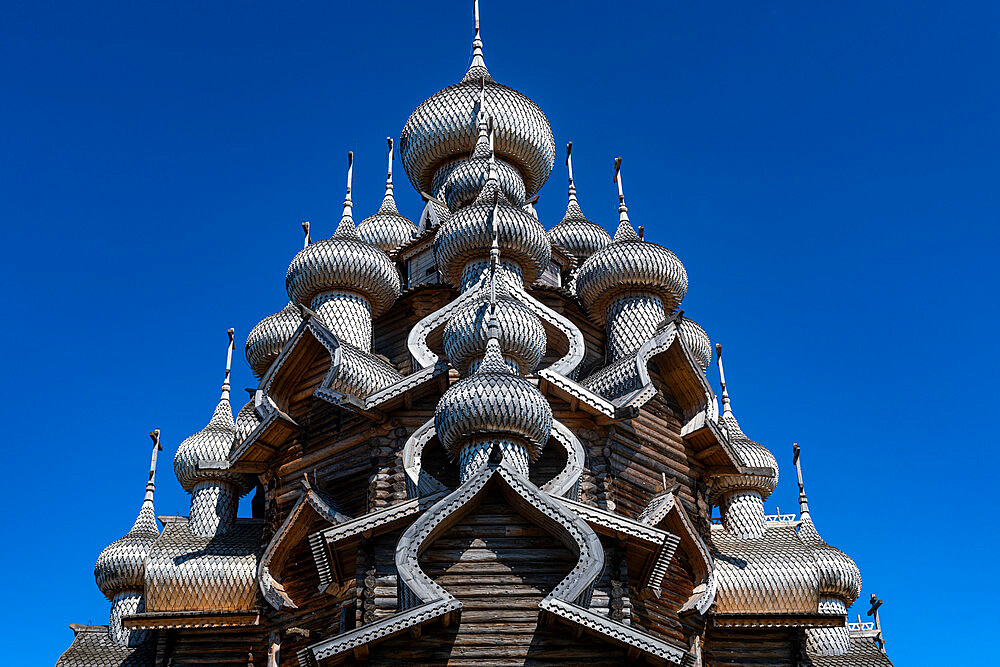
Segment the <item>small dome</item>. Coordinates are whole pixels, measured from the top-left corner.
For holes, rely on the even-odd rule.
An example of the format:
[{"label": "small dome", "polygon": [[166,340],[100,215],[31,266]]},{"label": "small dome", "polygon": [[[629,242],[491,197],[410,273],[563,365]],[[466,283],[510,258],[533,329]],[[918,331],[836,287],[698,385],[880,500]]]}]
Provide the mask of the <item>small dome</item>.
[{"label": "small dome", "polygon": [[848,607],[857,599],[861,592],[862,582],[860,571],[855,562],[845,553],[831,546],[825,544],[814,550],[814,555],[820,575],[820,588],[819,592],[821,597],[831,597],[844,601]]},{"label": "small dome", "polygon": [[358,233],[362,241],[368,243],[386,253],[390,253],[411,240],[416,232],[416,225],[410,220],[399,213],[391,193],[387,193],[379,210],[374,214],[361,221],[358,226]]},{"label": "small dome", "polygon": [[152,547],[160,535],[151,498],[147,497],[133,526],[127,534],[104,549],[99,555],[95,565],[95,577],[98,588],[109,600],[119,593],[131,591],[142,591],[144,583],[144,562]]},{"label": "small dome", "polygon": [[302,321],[299,310],[290,300],[282,310],[266,317],[257,324],[248,335],[245,348],[245,354],[248,362],[258,379],[263,376],[292,336]]},{"label": "small dome", "polygon": [[682,339],[688,348],[694,355],[702,370],[706,370],[711,362],[712,354],[711,342],[707,334],[703,328],[695,322],[683,316],[680,321],[679,329],[679,333]]},{"label": "small dome", "polygon": [[[533,283],[549,264],[551,247],[542,224],[518,206],[513,205],[497,192],[496,181],[488,182],[474,203],[458,211],[440,226],[435,237],[434,247],[439,272],[447,282],[458,286],[464,265],[470,261],[488,256],[495,234],[505,261],[519,265],[526,285]],[[494,217],[494,197],[496,197],[496,214]]]},{"label": "small dome", "polygon": [[742,431],[731,411],[726,411],[720,419],[720,422],[728,433],[730,444],[741,466],[760,470],[760,472],[732,475],[720,475],[713,478],[712,495],[715,499],[724,492],[742,489],[747,489],[760,493],[762,498],[767,499],[777,486],[779,474],[778,464],[773,454],[764,446],[748,438]]},{"label": "small dome", "polygon": [[562,248],[582,262],[611,243],[611,237],[605,229],[596,223],[587,219],[574,198],[569,204],[563,219],[548,232],[548,236],[552,244],[557,245]]},{"label": "small dome", "polygon": [[361,239],[387,253],[391,252],[410,241],[416,233],[417,229],[413,222],[403,216],[399,213],[394,199],[392,173],[393,151],[393,142],[391,138],[387,138],[388,146],[388,167],[385,194],[381,206],[375,214],[364,219],[358,226],[358,233]]},{"label": "small dome", "polygon": [[241,408],[237,414],[235,421],[235,443],[238,444],[244,441],[260,423],[260,421],[255,410],[255,402],[253,397],[251,396],[250,400]]},{"label": "small dome", "polygon": [[[499,295],[496,302],[496,316],[503,326],[500,330],[499,341],[505,357],[513,359],[522,374],[530,373],[539,364],[546,349],[546,336],[544,328],[536,315],[519,301],[504,293]],[[464,375],[472,362],[482,359],[486,352],[488,339],[489,301],[486,297],[470,301],[458,310],[447,323],[443,338],[444,350],[450,362]]]},{"label": "small dome", "polygon": [[[475,201],[486,182],[489,169],[489,156],[474,156],[451,161],[435,172],[432,186],[435,192],[442,192],[450,211],[454,212]],[[499,188],[509,202],[521,207],[525,199],[525,185],[520,173],[513,167],[502,160],[496,160]]]},{"label": "small dome", "polygon": [[512,374],[504,361],[499,343],[495,337],[488,342],[486,357],[474,374],[456,383],[442,396],[435,413],[435,428],[441,444],[454,458],[458,458],[463,442],[476,435],[514,438],[524,443],[529,453],[530,460],[536,459],[548,439],[552,424],[551,409],[546,399],[536,387],[522,378]]},{"label": "small dome", "polygon": [[211,419],[204,429],[188,437],[179,446],[174,459],[175,474],[185,491],[191,493],[197,483],[214,479],[225,481],[234,484],[242,496],[254,487],[247,475],[236,473],[226,470],[198,470],[197,465],[200,461],[226,461],[235,442],[236,428],[229,399],[224,397],[217,406]]},{"label": "small dome", "polygon": [[293,302],[309,306],[313,298],[330,291],[345,290],[358,293],[370,300],[373,318],[382,313],[393,303],[400,293],[400,275],[394,263],[385,252],[360,239],[351,219],[345,217],[333,237],[308,245],[293,258],[286,275],[286,286],[288,294]]},{"label": "small dome", "polygon": [[662,299],[667,314],[673,311],[683,299],[688,285],[688,278],[683,265],[673,252],[657,244],[640,239],[626,217],[621,223],[612,243],[593,255],[583,263],[576,277],[577,292],[592,315],[602,323],[605,317],[605,308],[610,300],[625,291],[640,291],[653,293]]}]

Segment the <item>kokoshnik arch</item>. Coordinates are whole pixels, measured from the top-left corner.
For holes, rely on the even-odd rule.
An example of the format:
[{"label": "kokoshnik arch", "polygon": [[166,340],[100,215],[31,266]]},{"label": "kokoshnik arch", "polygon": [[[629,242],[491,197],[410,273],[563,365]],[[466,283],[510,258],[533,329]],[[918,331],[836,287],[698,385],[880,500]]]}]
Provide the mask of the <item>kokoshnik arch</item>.
[{"label": "kokoshnik arch", "polygon": [[[674,252],[646,240],[629,218],[619,158],[615,164],[619,219],[613,236],[585,216],[579,203],[567,144],[568,201],[564,218],[546,232],[533,206],[557,159],[553,132],[542,110],[526,96],[494,80],[485,64],[477,4],[471,64],[460,81],[432,95],[408,117],[398,144],[402,166],[426,203],[416,225],[398,211],[393,194],[394,141],[389,140],[385,196],[377,212],[355,224],[350,153],[343,214],[332,236],[314,242],[306,222],[304,248],[292,259],[286,275],[289,304],[254,327],[246,342],[246,360],[260,381],[234,419],[230,402],[231,328],[222,394],[207,426],[178,445],[174,473],[191,498],[189,517],[155,517],[153,502],[160,433],[156,430],[145,496],[132,530],[101,552],[95,568],[96,584],[112,603],[108,626],[72,625],[76,637],[56,665],[214,665],[323,666],[341,663],[486,665],[651,663],[686,665],[888,665],[874,598],[870,622],[848,623],[847,610],[860,594],[861,577],[853,560],[821,539],[806,500],[798,446],[793,459],[798,474],[800,515],[765,516],[764,501],[777,486],[778,464],[771,450],[744,435],[732,409],[718,344],[715,356],[722,386],[721,407],[705,375],[714,353],[707,333],[679,310],[689,283],[685,268]],[[238,499],[256,488],[250,519],[237,517]]]}]

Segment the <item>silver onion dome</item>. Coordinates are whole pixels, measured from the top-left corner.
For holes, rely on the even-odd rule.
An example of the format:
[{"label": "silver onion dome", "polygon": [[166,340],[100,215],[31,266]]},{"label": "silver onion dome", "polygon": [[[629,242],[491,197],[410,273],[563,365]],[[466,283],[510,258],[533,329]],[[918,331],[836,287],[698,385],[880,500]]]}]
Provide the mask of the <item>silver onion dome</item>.
[{"label": "silver onion dome", "polygon": [[292,336],[302,321],[299,309],[290,300],[285,307],[280,311],[264,318],[252,329],[247,338],[245,349],[245,355],[248,362],[255,375],[259,378],[263,376]]},{"label": "silver onion dome", "polygon": [[[537,316],[524,305],[505,293],[500,293],[495,301],[497,319],[505,324],[499,332],[499,341],[505,358],[512,359],[521,373],[530,373],[539,364],[546,349],[546,336],[544,328]],[[491,309],[490,301],[486,297],[470,301],[458,310],[447,323],[442,337],[445,353],[452,364],[462,375],[467,374],[472,363],[482,359],[486,351],[489,336],[488,325]]]},{"label": "silver onion dome", "polygon": [[605,317],[605,307],[613,297],[627,291],[637,291],[653,293],[662,299],[666,314],[672,312],[682,301],[688,287],[688,278],[684,266],[672,251],[657,244],[641,240],[625,216],[620,224],[612,242],[583,263],[576,277],[577,292],[592,315],[602,323]]},{"label": "silver onion dome", "polygon": [[157,525],[153,500],[157,454],[160,449],[158,429],[150,433],[154,443],[150,468],[144,500],[134,524],[127,534],[102,550],[96,561],[94,573],[98,588],[110,600],[120,593],[129,592],[139,592],[143,590],[145,569],[144,562],[152,547],[160,535]]},{"label": "silver onion dome", "polygon": [[536,194],[548,177],[554,164],[555,146],[551,126],[539,106],[522,94],[493,80],[484,63],[476,15],[477,28],[473,46],[473,61],[462,81],[439,91],[423,102],[413,111],[403,128],[400,141],[401,155],[408,177],[416,189],[433,193],[433,178],[440,165],[465,154],[477,139],[477,108],[481,83],[485,89],[485,101],[496,122],[496,150],[499,157],[515,167],[522,173],[527,196]]},{"label": "silver onion dome", "polygon": [[567,165],[569,182],[568,191],[568,204],[562,220],[549,230],[548,235],[551,243],[557,245],[582,262],[611,243],[611,237],[605,229],[585,216],[579,205],[574,181],[571,156],[572,142],[567,143]]},{"label": "silver onion dome", "polygon": [[457,459],[463,442],[478,435],[505,436],[522,442],[528,451],[529,460],[536,460],[550,435],[552,423],[551,409],[546,399],[536,387],[521,377],[513,375],[504,360],[498,340],[491,337],[484,360],[473,375],[454,384],[442,397],[435,412],[434,422],[439,441],[452,457]]},{"label": "silver onion dome", "polygon": [[110,601],[116,594],[127,591],[139,591],[143,590],[144,572],[144,561],[160,533],[157,526],[152,502],[144,502],[135,523],[126,535],[112,543],[101,552],[96,562],[94,571],[97,586]]},{"label": "silver onion dome", "polygon": [[360,294],[370,302],[373,318],[385,311],[399,295],[401,286],[399,273],[394,263],[385,252],[362,240],[353,222],[351,194],[351,177],[353,154],[349,152],[348,187],[341,221],[331,238],[307,245],[292,259],[286,274],[286,288],[291,301],[308,307],[314,298],[326,293],[339,290]]},{"label": "silver onion dome", "polygon": [[742,431],[728,404],[728,396],[724,396],[726,407],[720,421],[728,432],[731,448],[742,466],[754,471],[732,475],[720,475],[713,478],[712,495],[717,496],[729,491],[745,489],[759,493],[763,499],[767,499],[777,486],[779,475],[777,460],[767,447],[747,437]]},{"label": "silver onion dome", "polygon": [[377,212],[361,221],[357,228],[358,234],[361,239],[387,253],[391,252],[397,248],[410,241],[416,232],[416,225],[410,220],[399,213],[394,199],[393,190],[392,165],[393,159],[393,142],[391,138],[387,138],[388,146],[388,172],[384,197],[381,205]]},{"label": "silver onion dome", "polygon": [[220,400],[208,424],[201,430],[185,439],[179,446],[174,459],[174,468],[177,479],[189,494],[198,482],[209,480],[219,480],[231,483],[238,487],[240,494],[244,494],[254,487],[246,475],[231,472],[227,470],[198,470],[199,461],[226,461],[235,442],[236,428],[228,395]]},{"label": "silver onion dome", "polygon": [[[489,166],[489,157],[474,156],[455,160],[446,164],[436,171],[432,185],[434,192],[441,192],[450,211],[454,212],[474,201],[486,183]],[[513,167],[501,160],[497,160],[498,183],[501,192],[508,201],[518,206],[522,206],[525,198],[525,185],[520,173]]]},{"label": "silver onion dome", "polygon": [[459,284],[463,268],[468,262],[488,256],[496,239],[506,261],[515,264],[520,268],[525,284],[532,284],[548,265],[551,247],[542,224],[521,208],[510,203],[499,191],[496,157],[491,157],[487,182],[474,202],[458,211],[440,226],[435,236],[434,247],[439,272],[444,279],[454,285]]},{"label": "silver onion dome", "polygon": [[845,553],[825,543],[822,548],[817,548],[814,553],[820,576],[819,596],[833,598],[843,601],[848,607],[857,599],[860,594],[862,586],[862,579],[859,569],[853,559]]},{"label": "silver onion dome", "polygon": [[702,370],[706,370],[711,362],[712,354],[711,343],[708,335],[703,328],[694,321],[686,317],[681,317],[678,328],[680,336],[688,348],[693,354],[695,358]]}]

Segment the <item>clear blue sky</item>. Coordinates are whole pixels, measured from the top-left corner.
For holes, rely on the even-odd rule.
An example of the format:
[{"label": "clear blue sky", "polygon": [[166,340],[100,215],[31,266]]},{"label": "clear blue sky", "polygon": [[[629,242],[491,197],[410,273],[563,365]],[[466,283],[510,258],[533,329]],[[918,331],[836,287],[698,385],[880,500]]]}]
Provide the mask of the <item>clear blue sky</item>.
[{"label": "clear blue sky", "polygon": [[[866,587],[854,611],[865,612],[870,591],[884,598],[883,625],[896,664],[983,663],[982,639],[995,629],[996,560],[996,434],[998,189],[999,5],[979,2],[547,3],[483,0],[485,56],[492,75],[537,100],[552,122],[558,147],[572,139],[581,206],[610,229],[616,216],[611,158],[620,154],[632,220],[681,257],[691,278],[685,311],[725,345],[733,406],[748,435],[772,447],[784,469],[769,508],[795,509],[791,442],[801,442],[811,508],[823,536],[857,559]],[[71,640],[68,622],[107,623],[108,606],[93,583],[92,565],[101,548],[128,530],[141,502],[151,427],[161,427],[165,444],[156,503],[160,514],[187,513],[187,502],[170,465],[178,441],[207,423],[222,379],[226,327],[236,327],[239,346],[257,320],[283,306],[286,264],[300,246],[300,220],[311,219],[315,236],[331,234],[341,209],[345,151],[356,151],[355,210],[360,218],[378,207],[384,179],[384,136],[396,136],[418,102],[461,77],[469,59],[471,1],[437,4],[337,3],[5,3],[0,14],[0,204],[6,392],[2,404],[7,475],[3,495],[1,568],[8,582],[4,620],[34,632],[11,644],[20,664],[51,664]],[[548,227],[560,218],[565,204],[565,169],[559,161],[537,207]],[[421,210],[397,163],[399,207],[413,218]],[[233,387],[254,384],[240,353]]]}]

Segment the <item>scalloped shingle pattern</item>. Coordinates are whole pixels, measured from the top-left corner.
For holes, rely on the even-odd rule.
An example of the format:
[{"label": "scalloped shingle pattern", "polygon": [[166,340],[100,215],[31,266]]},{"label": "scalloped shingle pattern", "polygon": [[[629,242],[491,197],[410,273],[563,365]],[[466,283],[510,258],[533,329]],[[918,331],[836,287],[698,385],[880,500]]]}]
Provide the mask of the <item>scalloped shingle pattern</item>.
[{"label": "scalloped shingle pattern", "polygon": [[[403,165],[412,184],[418,190],[432,192],[433,175],[439,165],[451,158],[467,155],[476,142],[478,134],[479,81],[467,80],[440,90],[418,106],[409,117],[401,133],[400,146]],[[527,197],[535,194],[547,180],[554,164],[555,146],[550,124],[539,106],[516,90],[487,79],[485,90],[486,106],[495,122],[495,149],[497,156],[515,165],[524,176]]]},{"label": "scalloped shingle pattern", "polygon": [[247,338],[245,349],[245,356],[255,375],[259,378],[263,377],[267,370],[280,353],[284,346],[290,339],[302,321],[298,308],[290,300],[285,307],[280,311],[264,318],[252,329]]},{"label": "scalloped shingle pattern", "polygon": [[154,667],[156,648],[155,643],[147,642],[137,647],[119,646],[114,643],[108,633],[107,626],[90,626],[78,630],[71,645],[56,662],[56,667]]},{"label": "scalloped shingle pattern", "polygon": [[252,609],[257,606],[258,587],[256,581],[258,558],[263,546],[263,522],[238,518],[228,531],[216,535],[200,536],[193,533],[186,518],[174,518],[166,523],[163,533],[151,551],[147,562],[145,585],[147,612],[188,611],[231,611]]},{"label": "scalloped shingle pattern", "polygon": [[144,577],[144,561],[153,545],[160,535],[157,525],[153,503],[147,500],[143,502],[139,513],[132,527],[127,534],[102,550],[95,564],[95,577],[98,588],[110,601],[116,594],[126,591],[142,591]]}]

